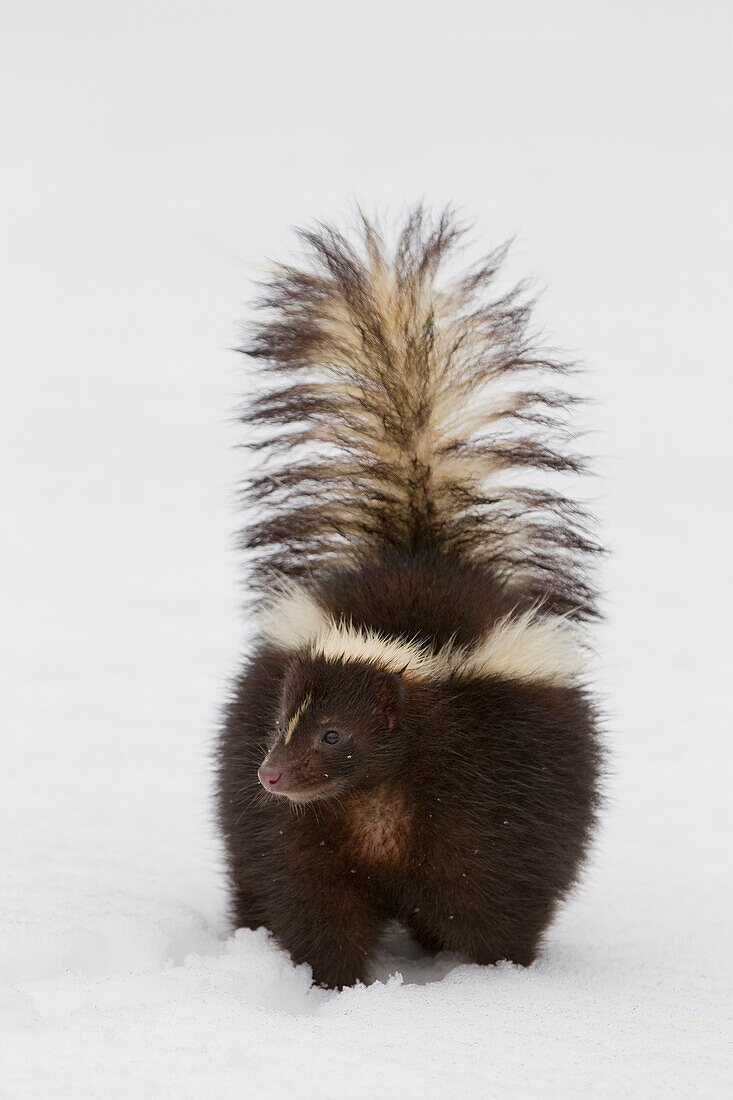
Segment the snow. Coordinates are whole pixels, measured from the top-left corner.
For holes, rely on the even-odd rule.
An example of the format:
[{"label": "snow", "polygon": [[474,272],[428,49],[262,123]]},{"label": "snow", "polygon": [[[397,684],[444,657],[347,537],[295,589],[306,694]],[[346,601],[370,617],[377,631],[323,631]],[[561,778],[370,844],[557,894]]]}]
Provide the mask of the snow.
[{"label": "snow", "polygon": [[[728,4],[452,4],[291,5],[77,3],[3,6],[4,236],[0,486],[3,502],[0,794],[0,1080],[8,1097],[320,1096],[479,1097],[725,1096],[731,1092],[730,674],[731,400],[728,323],[732,245],[729,46],[733,12]],[[316,989],[265,934],[228,929],[218,840],[212,822],[210,752],[226,681],[246,637],[231,541],[233,481],[245,468],[230,415],[243,380],[233,346],[255,264],[289,249],[288,225],[342,214],[352,196],[393,211],[414,198],[454,199],[476,218],[476,237],[486,246],[517,232],[510,273],[538,275],[546,288],[539,315],[554,339],[591,364],[590,447],[601,456],[598,506],[613,555],[605,569],[609,622],[600,635],[611,767],[605,823],[583,885],[552,927],[542,958],[531,969],[473,967],[454,957],[425,958],[396,930],[375,967],[374,983],[338,994]]]}]

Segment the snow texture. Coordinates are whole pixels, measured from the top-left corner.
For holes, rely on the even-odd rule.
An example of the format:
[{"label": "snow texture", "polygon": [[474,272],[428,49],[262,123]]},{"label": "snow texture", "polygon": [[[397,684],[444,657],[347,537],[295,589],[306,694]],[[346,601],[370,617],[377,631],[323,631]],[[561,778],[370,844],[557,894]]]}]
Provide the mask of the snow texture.
[{"label": "snow texture", "polygon": [[[7,1097],[714,1097],[731,1095],[731,927],[730,486],[731,80],[732,6],[722,3],[412,3],[332,4],[47,2],[3,4],[2,329],[2,618],[0,786],[0,1092]],[[399,213],[415,197],[455,201],[476,218],[476,236],[486,247],[517,233],[509,274],[538,274],[546,288],[539,315],[554,340],[591,364],[588,446],[601,456],[602,480],[592,487],[613,554],[604,571],[609,621],[599,640],[612,767],[605,824],[582,887],[560,915],[535,966],[478,968],[453,957],[424,958],[398,930],[386,942],[371,985],[338,994],[317,989],[266,934],[228,929],[218,840],[212,822],[210,752],[226,680],[246,639],[231,540],[233,482],[244,469],[230,417],[244,374],[232,347],[256,263],[291,248],[288,225],[343,215],[352,196]]]}]

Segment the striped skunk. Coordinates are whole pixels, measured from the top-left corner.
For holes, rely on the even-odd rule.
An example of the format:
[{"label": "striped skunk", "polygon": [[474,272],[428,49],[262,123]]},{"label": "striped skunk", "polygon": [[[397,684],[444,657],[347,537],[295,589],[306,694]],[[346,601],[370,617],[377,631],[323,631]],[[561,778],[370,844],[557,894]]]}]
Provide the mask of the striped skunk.
[{"label": "striped skunk", "polygon": [[419,208],[410,214],[394,246],[363,216],[354,242],[327,224],[298,234],[308,253],[304,267],[277,266],[263,287],[259,320],[244,351],[263,365],[265,385],[243,413],[253,445],[269,457],[247,486],[247,501],[259,518],[244,535],[257,602],[256,641],[228,704],[218,748],[218,807],[237,927],[268,927],[297,963],[308,962],[316,982],[336,989],[365,980],[384,925],[396,919],[428,950],[451,950],[484,965],[503,959],[529,965],[557,905],[575,881],[597,816],[601,754],[594,703],[586,682],[587,628],[597,609],[589,565],[597,551],[587,514],[538,471],[581,471],[583,460],[569,450],[565,414],[575,400],[557,382],[571,367],[538,351],[528,333],[530,305],[523,286],[503,295],[494,288],[505,248],[453,279],[441,277],[464,232],[449,212],[434,221]]}]

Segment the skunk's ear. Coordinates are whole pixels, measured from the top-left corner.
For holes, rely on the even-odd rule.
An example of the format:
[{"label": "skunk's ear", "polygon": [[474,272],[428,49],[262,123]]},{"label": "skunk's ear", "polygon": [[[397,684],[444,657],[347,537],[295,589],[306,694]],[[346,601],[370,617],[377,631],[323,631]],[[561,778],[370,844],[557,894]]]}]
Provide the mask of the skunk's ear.
[{"label": "skunk's ear", "polygon": [[376,703],[373,711],[380,716],[391,733],[396,728],[400,721],[406,690],[402,675],[384,671],[377,674],[375,687]]}]

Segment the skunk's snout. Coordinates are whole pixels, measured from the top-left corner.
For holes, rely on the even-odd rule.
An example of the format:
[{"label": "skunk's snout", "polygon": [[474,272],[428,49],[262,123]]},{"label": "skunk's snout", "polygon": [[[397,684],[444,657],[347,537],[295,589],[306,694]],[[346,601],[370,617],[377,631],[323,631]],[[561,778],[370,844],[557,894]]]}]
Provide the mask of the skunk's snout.
[{"label": "skunk's snout", "polygon": [[277,788],[281,781],[284,774],[282,770],[274,766],[266,764],[262,764],[258,770],[258,778],[265,789],[270,790]]}]

